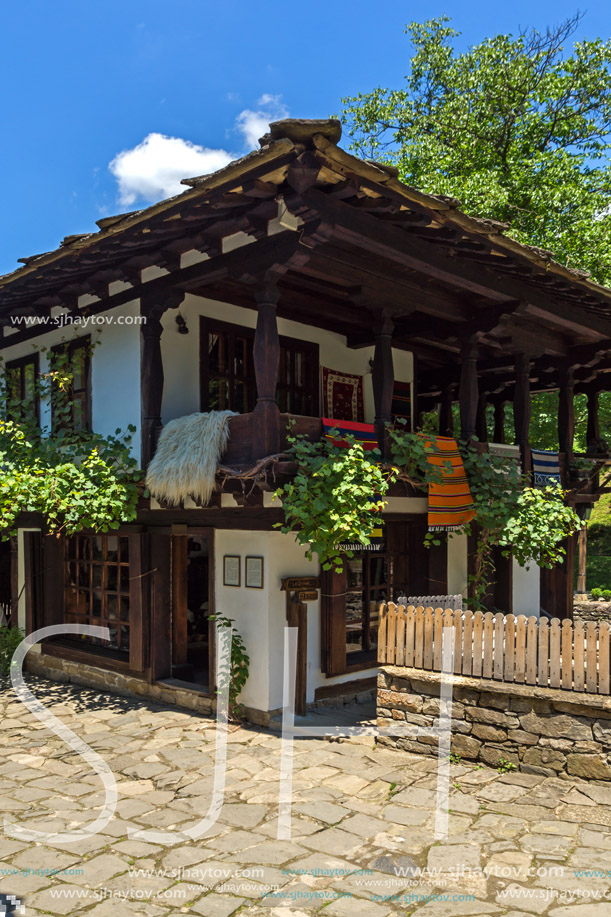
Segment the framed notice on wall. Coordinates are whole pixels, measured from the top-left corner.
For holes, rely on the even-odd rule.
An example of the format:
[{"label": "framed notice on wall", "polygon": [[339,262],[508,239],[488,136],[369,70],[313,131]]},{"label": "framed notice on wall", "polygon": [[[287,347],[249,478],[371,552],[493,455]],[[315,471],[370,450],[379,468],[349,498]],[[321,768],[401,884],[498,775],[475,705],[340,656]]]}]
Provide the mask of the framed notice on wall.
[{"label": "framed notice on wall", "polygon": [[226,586],[230,586],[239,587],[241,584],[241,557],[236,555],[224,555],[223,562],[223,584]]},{"label": "framed notice on wall", "polygon": [[257,556],[247,556],[245,559],[245,584],[247,588],[263,588],[263,557]]}]

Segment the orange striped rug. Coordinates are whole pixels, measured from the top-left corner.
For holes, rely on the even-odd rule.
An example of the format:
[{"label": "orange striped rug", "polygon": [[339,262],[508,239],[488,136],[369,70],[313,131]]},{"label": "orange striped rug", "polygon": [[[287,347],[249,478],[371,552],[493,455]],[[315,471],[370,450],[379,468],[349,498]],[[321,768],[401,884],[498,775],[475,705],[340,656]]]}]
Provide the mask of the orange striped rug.
[{"label": "orange striped rug", "polygon": [[475,517],[474,505],[461,456],[455,439],[449,437],[433,436],[429,434],[421,434],[432,451],[428,455],[429,464],[440,469],[443,480],[439,483],[429,483],[428,504],[428,531],[452,531],[460,528]]}]

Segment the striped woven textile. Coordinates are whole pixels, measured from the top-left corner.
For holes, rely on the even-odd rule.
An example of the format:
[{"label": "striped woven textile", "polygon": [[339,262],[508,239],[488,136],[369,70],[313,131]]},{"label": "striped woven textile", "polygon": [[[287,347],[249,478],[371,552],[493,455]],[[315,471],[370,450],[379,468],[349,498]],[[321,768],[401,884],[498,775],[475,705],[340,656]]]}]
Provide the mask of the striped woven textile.
[{"label": "striped woven textile", "polygon": [[506,468],[510,467],[509,463],[514,462],[519,472],[522,472],[521,455],[520,447],[518,445],[506,444],[488,443],[488,449],[490,454],[500,457],[506,460]]},{"label": "striped woven textile", "polygon": [[490,442],[488,445],[489,452],[494,455],[520,461],[520,449],[519,445],[494,443]]},{"label": "striped woven textile", "polygon": [[[428,497],[428,531],[452,531],[460,528],[475,517],[474,505],[462,460],[455,440],[449,437],[433,436],[426,434],[424,438],[428,446],[432,446],[433,450],[428,456],[428,463],[440,469],[443,479],[441,483],[430,483]],[[452,468],[446,468],[448,461]]]},{"label": "striped woven textile", "polygon": [[355,441],[361,442],[364,450],[369,451],[378,448],[378,443],[373,424],[368,424],[359,422],[339,420],[322,417],[323,431],[323,435],[336,446],[349,446],[348,441],[344,438],[346,434],[351,435]]},{"label": "striped woven textile", "polygon": [[559,460],[558,452],[532,449],[533,474],[534,486],[544,487],[554,483],[561,483]]}]

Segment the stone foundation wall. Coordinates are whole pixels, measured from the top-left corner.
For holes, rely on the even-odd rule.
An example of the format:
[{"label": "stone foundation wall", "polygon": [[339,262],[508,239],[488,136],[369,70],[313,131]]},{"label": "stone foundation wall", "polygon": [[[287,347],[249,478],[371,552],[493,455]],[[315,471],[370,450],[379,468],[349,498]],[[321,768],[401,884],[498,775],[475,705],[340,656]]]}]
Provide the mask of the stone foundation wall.
[{"label": "stone foundation wall", "polygon": [[611,602],[595,600],[589,600],[585,601],[574,601],[573,616],[574,620],[592,621],[596,622],[601,621],[606,621],[611,623]]},{"label": "stone foundation wall", "polygon": [[38,654],[30,652],[26,658],[24,668],[28,671],[57,681],[91,687],[99,687],[106,691],[124,696],[138,696],[166,704],[200,712],[209,715],[213,715],[214,707],[212,698],[199,692],[161,683],[151,684],[143,679],[95,666],[45,654]]},{"label": "stone foundation wall", "polygon": [[[496,767],[502,759],[513,764],[522,772],[550,776],[562,773],[594,780],[611,780],[611,698],[594,695],[528,686],[512,685],[454,675],[452,722],[452,754]],[[384,666],[378,676],[377,715],[379,727],[400,723],[428,726],[436,725],[439,712],[440,674],[401,667]],[[437,738],[428,736],[414,737],[379,737],[379,742],[420,754],[437,755]]]},{"label": "stone foundation wall", "polygon": [[[144,679],[96,666],[46,654],[28,653],[25,662],[25,670],[57,681],[102,689],[119,695],[146,698],[160,703],[198,712],[204,715],[214,716],[216,709],[215,699],[198,690],[183,687],[167,682],[149,683]],[[327,709],[353,703],[371,703],[375,698],[375,688],[356,693],[347,682],[344,693],[307,704],[307,710]],[[242,710],[246,721],[262,727],[276,727],[281,723],[282,709],[264,711],[242,705]]]}]

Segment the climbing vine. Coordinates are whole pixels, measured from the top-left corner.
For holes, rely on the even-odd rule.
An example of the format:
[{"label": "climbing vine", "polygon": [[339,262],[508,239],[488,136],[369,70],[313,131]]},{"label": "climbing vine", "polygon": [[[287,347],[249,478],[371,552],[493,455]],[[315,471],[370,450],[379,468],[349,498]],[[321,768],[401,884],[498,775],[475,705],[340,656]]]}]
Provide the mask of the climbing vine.
[{"label": "climbing vine", "polygon": [[[73,403],[71,396],[74,373],[68,348],[64,346],[49,352],[49,372],[36,377],[30,400],[25,405],[13,387],[10,372],[0,373],[0,530],[5,538],[15,533],[18,516],[24,512],[41,513],[50,532],[60,532],[69,535],[85,528],[105,532],[135,518],[141,473],[130,453],[131,438],[136,428],[130,425],[124,433],[121,429],[106,437],[74,426],[71,422]],[[32,408],[36,400],[53,406],[52,423],[40,426]]]},{"label": "climbing vine", "polygon": [[[219,614],[209,615],[208,620],[215,623],[217,628],[230,629],[232,640],[231,644],[230,665],[228,676],[229,702],[229,717],[233,720],[238,722],[243,719],[243,712],[242,705],[238,703],[238,699],[249,675],[250,661],[243,639],[237,630],[233,619]],[[225,673],[219,672],[218,676],[217,697],[227,686],[227,677]]]},{"label": "climbing vine", "polygon": [[293,479],[275,492],[277,497],[281,499],[286,523],[277,525],[283,533],[294,533],[299,543],[306,547],[306,555],[310,559],[316,554],[324,570],[334,569],[341,572],[344,558],[353,556],[353,551],[341,547],[346,544],[369,545],[375,529],[379,527],[382,499],[397,476],[395,467],[383,467],[380,463],[380,454],[377,449],[366,453],[361,443],[346,435],[346,446],[339,446],[326,437],[313,444],[300,435],[289,435],[289,444],[298,469]]}]

